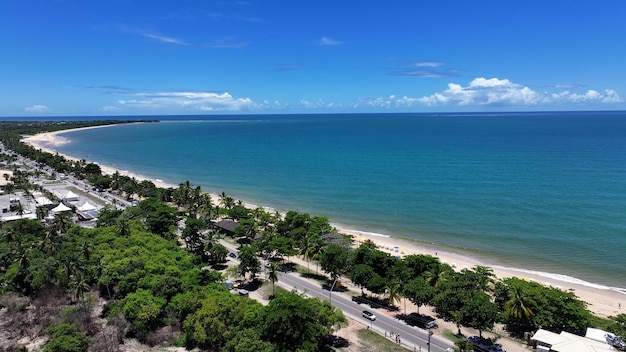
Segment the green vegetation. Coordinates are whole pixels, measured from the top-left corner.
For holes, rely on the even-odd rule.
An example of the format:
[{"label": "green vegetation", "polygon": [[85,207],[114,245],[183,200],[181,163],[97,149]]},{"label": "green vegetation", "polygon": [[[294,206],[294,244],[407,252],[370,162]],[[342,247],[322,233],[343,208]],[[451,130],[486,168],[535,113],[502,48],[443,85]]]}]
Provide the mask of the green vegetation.
[{"label": "green vegetation", "polygon": [[373,352],[405,352],[408,350],[406,348],[398,345],[389,339],[386,338],[377,333],[366,329],[362,329],[357,332],[361,346],[360,351]]},{"label": "green vegetation", "polygon": [[[216,202],[198,186],[185,182],[173,189],[160,189],[146,181],[139,182],[121,175],[101,175],[99,166],[84,161],[76,162],[20,144],[17,134],[41,132],[45,127],[37,124],[1,129],[0,140],[15,151],[61,172],[72,173],[107,191],[142,200],[137,206],[121,210],[110,208],[102,209],[95,229],[76,228],[67,217],[58,216],[47,225],[37,220],[20,220],[4,224],[0,230],[0,292],[7,307],[14,307],[16,319],[26,314],[26,305],[18,297],[27,297],[32,301],[52,299],[60,306],[41,304],[41,310],[53,317],[65,306],[74,306],[77,313],[41,322],[51,339],[44,347],[48,350],[83,350],[85,344],[100,347],[115,344],[127,335],[150,344],[179,340],[188,348],[231,351],[316,351],[324,337],[346,323],[340,311],[325,302],[274,289],[278,271],[291,256],[300,255],[307,261],[306,276],[325,279],[328,286],[345,276],[361,288],[361,295],[381,307],[392,308],[404,298],[420,306],[431,305],[441,319],[483,331],[492,329],[495,323],[504,323],[511,335],[520,336],[537,328],[582,333],[587,326],[601,327],[622,336],[626,334],[626,315],[622,314],[604,321],[593,317],[582,302],[573,293],[514,278],[496,280],[491,269],[481,266],[457,271],[429,255],[410,255],[400,259],[380,250],[370,241],[352,249],[351,237],[341,235],[329,223],[327,218],[291,211],[284,215],[268,212],[261,208],[249,209],[222,191]],[[272,282],[273,298],[266,308],[250,299],[231,294],[221,284],[223,276],[211,268],[222,266],[230,252],[215,240],[226,233],[230,237],[227,242],[239,245],[240,264],[236,270],[249,283],[257,282],[261,269],[261,257],[271,262],[267,279]],[[94,327],[88,316],[95,293],[107,301],[105,309],[106,327]],[[26,175],[16,172],[8,192],[29,187]],[[232,232],[214,225],[225,218],[238,222]],[[373,338],[371,330],[358,333],[368,339]]]},{"label": "green vegetation", "polygon": [[47,329],[48,334],[52,335],[51,339],[43,346],[43,352],[85,352],[88,348],[88,338],[72,324],[64,323]]},{"label": "green vegetation", "polygon": [[[295,239],[301,240],[306,234],[279,236],[276,230],[282,218],[259,209],[250,211],[224,194],[222,208],[214,205],[210,196],[186,182],[176,189],[160,189],[115,175],[103,183],[98,165],[66,160],[62,157],[40,152],[16,141],[13,150],[62,172],[71,173],[92,183],[96,180],[106,190],[144,199],[135,207],[129,207],[123,211],[107,207],[102,211],[95,229],[75,227],[68,216],[60,215],[46,225],[38,220],[19,220],[4,224],[0,231],[0,292],[7,307],[14,307],[14,323],[19,326],[31,313],[20,297],[24,295],[41,307],[36,325],[51,338],[43,347],[45,351],[85,351],[90,346],[98,350],[112,350],[125,336],[134,337],[147,344],[155,344],[167,341],[182,341],[187,348],[234,351],[317,351],[325,336],[347,323],[342,313],[327,303],[288,292],[278,294],[267,308],[254,301],[231,293],[221,284],[223,278],[219,272],[206,268],[206,264],[217,265],[225,262],[229,250],[214,241],[218,234],[216,229],[209,226],[216,217],[238,219],[247,224],[248,231],[238,232],[238,243],[253,243],[259,228],[263,228],[268,242],[272,243],[267,249],[276,255],[295,256]],[[243,264],[239,266],[241,275],[254,281],[260,271],[259,246],[243,245],[239,254]],[[104,312],[107,322],[104,326],[95,325],[91,312],[96,294],[107,301]],[[27,176],[19,183],[15,177],[10,191],[28,188]],[[181,218],[185,224],[180,233],[187,251],[178,245],[177,226]],[[2,134],[10,143],[18,140],[13,134]],[[298,329],[292,329],[293,321],[301,321]],[[12,132],[26,133],[24,129],[13,129]],[[289,238],[288,246],[282,238]]]}]

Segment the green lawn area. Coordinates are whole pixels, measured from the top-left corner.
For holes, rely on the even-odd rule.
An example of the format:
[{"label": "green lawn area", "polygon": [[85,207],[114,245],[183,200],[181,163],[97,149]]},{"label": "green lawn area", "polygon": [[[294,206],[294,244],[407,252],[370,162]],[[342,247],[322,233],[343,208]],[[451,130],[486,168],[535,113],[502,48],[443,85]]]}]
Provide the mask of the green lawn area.
[{"label": "green lawn area", "polygon": [[405,352],[408,350],[405,348],[397,345],[392,341],[382,336],[375,332],[366,329],[362,329],[357,332],[359,338],[359,342],[362,347],[360,351],[373,352]]}]

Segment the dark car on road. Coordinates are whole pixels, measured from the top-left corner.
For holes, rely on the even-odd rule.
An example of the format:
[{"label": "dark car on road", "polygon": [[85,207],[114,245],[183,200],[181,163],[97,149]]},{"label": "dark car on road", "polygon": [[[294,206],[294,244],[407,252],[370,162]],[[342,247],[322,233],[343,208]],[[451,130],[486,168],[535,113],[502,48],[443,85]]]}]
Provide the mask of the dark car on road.
[{"label": "dark car on road", "polygon": [[406,321],[408,325],[415,326],[424,329],[429,329],[436,328],[437,326],[435,319],[431,317],[426,315],[422,315],[415,313],[411,313],[406,317]]}]

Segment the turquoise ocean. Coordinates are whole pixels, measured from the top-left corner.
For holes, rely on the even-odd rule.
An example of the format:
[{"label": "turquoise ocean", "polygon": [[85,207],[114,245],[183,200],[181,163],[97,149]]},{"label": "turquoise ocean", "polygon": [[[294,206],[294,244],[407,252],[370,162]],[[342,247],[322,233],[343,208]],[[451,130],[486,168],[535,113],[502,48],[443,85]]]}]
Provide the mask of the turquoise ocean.
[{"label": "turquoise ocean", "polygon": [[188,180],[210,192],[224,192],[243,201],[283,211],[295,210],[328,217],[332,223],[343,228],[388,236],[412,239],[450,251],[475,257],[487,263],[539,272],[570,280],[626,289],[626,112],[551,112],[547,113],[459,114],[381,114],[194,116],[157,116],[159,123],[136,124],[64,133],[69,143],[56,147],[59,152],[175,184]]}]

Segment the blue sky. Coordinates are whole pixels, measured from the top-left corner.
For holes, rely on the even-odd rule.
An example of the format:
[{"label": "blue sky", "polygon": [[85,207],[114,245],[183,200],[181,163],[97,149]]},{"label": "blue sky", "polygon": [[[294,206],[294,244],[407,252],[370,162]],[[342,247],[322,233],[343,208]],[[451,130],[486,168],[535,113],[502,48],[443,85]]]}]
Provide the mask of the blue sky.
[{"label": "blue sky", "polygon": [[0,6],[0,116],[128,115],[265,113],[418,112],[576,110],[626,110],[626,1],[619,0],[437,1],[283,1],[259,0],[239,1],[179,0],[175,1],[111,0],[2,0]]}]

